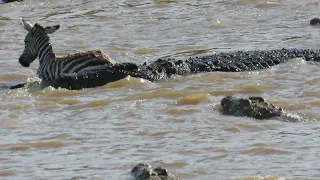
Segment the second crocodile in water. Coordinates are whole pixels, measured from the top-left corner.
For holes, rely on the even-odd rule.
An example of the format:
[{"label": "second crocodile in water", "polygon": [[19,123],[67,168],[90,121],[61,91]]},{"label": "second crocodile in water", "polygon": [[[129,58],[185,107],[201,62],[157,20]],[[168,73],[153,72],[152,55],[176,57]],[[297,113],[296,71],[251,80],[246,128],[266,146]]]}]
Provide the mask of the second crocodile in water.
[{"label": "second crocodile in water", "polygon": [[280,107],[271,103],[265,101],[264,98],[256,96],[251,96],[247,98],[244,98],[232,96],[227,96],[222,99],[220,103],[221,107],[221,113],[225,115],[231,115],[241,117],[248,117],[257,119],[261,120],[268,119],[276,119],[288,122],[300,122],[299,117],[292,116],[287,113]]},{"label": "second crocodile in water", "polygon": [[133,180],[178,180],[178,178],[173,175],[166,170],[166,169],[159,167],[152,169],[151,165],[142,163],[138,164],[139,165],[134,166],[131,172],[131,176],[135,179]]}]

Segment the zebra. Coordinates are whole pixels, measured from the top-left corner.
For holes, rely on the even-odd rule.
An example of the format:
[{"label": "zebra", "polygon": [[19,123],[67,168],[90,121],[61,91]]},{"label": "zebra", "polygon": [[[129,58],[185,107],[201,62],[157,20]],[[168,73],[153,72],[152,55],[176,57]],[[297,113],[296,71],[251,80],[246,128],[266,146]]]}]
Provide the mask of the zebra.
[{"label": "zebra", "polygon": [[47,82],[51,82],[59,78],[63,74],[69,74],[80,73],[89,70],[101,68],[107,65],[114,65],[116,62],[103,52],[104,51],[96,50],[76,53],[58,57],[53,51],[48,34],[52,34],[60,28],[60,25],[49,26],[44,28],[40,24],[36,23],[34,26],[29,22],[21,18],[21,22],[28,33],[25,38],[25,47],[23,52],[19,59],[20,64],[25,67],[29,67],[32,62],[38,57],[39,59],[39,66],[37,72],[38,77],[42,80]]}]

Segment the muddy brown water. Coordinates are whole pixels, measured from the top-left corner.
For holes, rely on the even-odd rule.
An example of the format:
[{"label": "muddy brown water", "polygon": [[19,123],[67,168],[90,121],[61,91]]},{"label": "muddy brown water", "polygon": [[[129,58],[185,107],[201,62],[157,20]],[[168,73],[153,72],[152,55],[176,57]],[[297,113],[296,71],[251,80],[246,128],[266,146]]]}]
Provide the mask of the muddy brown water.
[{"label": "muddy brown water", "polygon": [[[212,72],[174,78],[164,82],[154,83],[131,77],[98,88],[75,91],[48,88],[38,91],[27,89],[1,91],[0,118],[0,179],[69,179],[74,178],[95,179],[128,179],[128,173],[135,164],[142,162],[166,168],[181,179],[217,180],[230,179],[288,179],[292,180],[309,179],[320,179],[320,156],[319,152],[320,68],[319,63],[309,63],[299,59],[294,59],[289,62],[265,70],[239,73]],[[277,0],[271,1],[249,0],[218,0],[214,1],[170,0],[113,1],[107,0],[69,0],[53,1],[27,0],[21,3],[11,3],[0,6],[0,86],[23,82],[35,76],[38,64],[37,59],[28,69],[19,65],[18,59],[23,50],[26,32],[19,23],[19,18],[24,17],[32,22],[47,25],[61,24],[61,28],[50,37],[55,52],[59,55],[94,49],[102,49],[118,62],[151,62],[160,57],[172,57],[185,58],[192,56],[239,50],[273,49],[284,48],[304,48],[319,49],[320,28],[309,27],[309,20],[319,14],[320,3],[314,0]],[[292,116],[299,118],[301,122],[291,123],[273,120],[259,121],[250,118],[223,116],[217,111],[219,102],[226,95],[236,95],[241,96],[258,95],[282,107]]]}]

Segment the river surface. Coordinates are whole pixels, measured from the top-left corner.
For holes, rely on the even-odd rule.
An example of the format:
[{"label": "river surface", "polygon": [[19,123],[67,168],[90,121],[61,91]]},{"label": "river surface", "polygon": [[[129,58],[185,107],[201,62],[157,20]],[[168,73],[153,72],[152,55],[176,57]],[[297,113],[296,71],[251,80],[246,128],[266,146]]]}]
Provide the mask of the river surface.
[{"label": "river surface", "polygon": [[[37,91],[26,89],[0,91],[0,179],[18,180],[23,179],[108,179],[121,180],[128,179],[128,173],[134,165],[141,162],[163,167],[183,180],[218,180],[231,179],[252,180],[256,179],[273,180],[293,180],[320,179],[320,116],[320,65],[299,59],[294,59],[289,62],[259,71],[235,73],[213,72],[174,78],[163,82],[153,83],[140,79],[129,77],[102,87],[77,91],[47,88]],[[175,57],[183,59],[192,56],[240,50],[247,50],[289,48],[302,48],[319,49],[320,28],[309,27],[310,19],[319,15],[320,2],[315,0],[277,0],[271,1],[249,0],[114,0],[29,0],[19,3],[0,4],[0,86],[24,82],[35,77],[38,64],[38,59],[28,68],[24,68],[17,61],[24,48],[24,39],[27,33],[19,22],[19,18],[23,17],[33,23],[39,22],[42,26],[61,24],[60,29],[50,36],[54,51],[59,55],[95,49],[101,49],[118,62],[151,62],[161,57]],[[259,121],[251,118],[226,116],[219,114],[219,102],[226,95],[248,96],[255,95],[261,96],[281,107],[291,116],[298,118],[299,122],[293,123],[276,120]]]}]

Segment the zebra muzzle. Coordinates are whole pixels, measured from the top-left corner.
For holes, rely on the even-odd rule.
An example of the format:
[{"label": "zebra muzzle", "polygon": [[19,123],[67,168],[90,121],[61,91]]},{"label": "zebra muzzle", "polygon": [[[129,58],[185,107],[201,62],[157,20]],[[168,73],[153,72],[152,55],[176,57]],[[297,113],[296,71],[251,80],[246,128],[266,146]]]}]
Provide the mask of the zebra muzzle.
[{"label": "zebra muzzle", "polygon": [[27,67],[31,66],[30,65],[30,63],[28,63],[28,62],[24,60],[25,59],[21,57],[19,58],[19,62],[22,66]]}]

